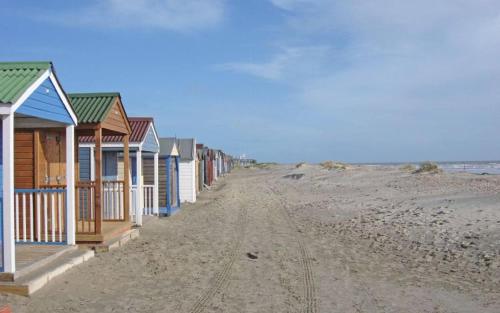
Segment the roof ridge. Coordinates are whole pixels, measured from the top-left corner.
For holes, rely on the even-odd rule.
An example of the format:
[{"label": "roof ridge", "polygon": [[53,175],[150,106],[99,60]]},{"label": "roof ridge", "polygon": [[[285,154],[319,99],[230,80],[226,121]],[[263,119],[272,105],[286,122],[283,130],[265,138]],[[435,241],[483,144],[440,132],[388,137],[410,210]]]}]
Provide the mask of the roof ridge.
[{"label": "roof ridge", "polygon": [[113,97],[120,96],[120,93],[118,92],[91,92],[87,93],[68,93],[67,95],[70,97],[76,98],[91,97]]},{"label": "roof ridge", "polygon": [[21,61],[17,61],[15,62],[0,62],[0,67],[3,68],[23,68],[35,65],[44,66],[44,68],[48,68],[53,65],[51,61],[27,61],[25,62]]},{"label": "roof ridge", "polygon": [[135,117],[130,117],[127,119],[132,120],[146,120],[151,121],[155,118],[151,117],[141,117],[133,116]]}]

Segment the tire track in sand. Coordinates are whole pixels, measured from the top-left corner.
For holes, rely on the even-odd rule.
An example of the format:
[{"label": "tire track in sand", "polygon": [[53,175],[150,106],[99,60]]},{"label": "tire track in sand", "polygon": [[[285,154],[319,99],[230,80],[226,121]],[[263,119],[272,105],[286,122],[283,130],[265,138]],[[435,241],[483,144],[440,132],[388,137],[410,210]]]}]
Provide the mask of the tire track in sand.
[{"label": "tire track in sand", "polygon": [[316,288],[310,254],[300,235],[298,235],[298,227],[293,221],[288,211],[287,207],[288,205],[278,192],[273,188],[269,186],[269,188],[273,194],[279,198],[282,205],[279,206],[282,214],[285,220],[292,231],[292,233],[299,247],[300,260],[303,270],[304,296],[304,302],[302,312],[307,313],[317,313]]},{"label": "tire track in sand", "polygon": [[216,294],[221,291],[230,276],[232,267],[239,255],[241,246],[245,235],[247,223],[247,207],[241,208],[238,216],[238,220],[236,224],[236,238],[233,243],[229,253],[229,259],[220,272],[213,278],[213,282],[203,295],[199,298],[188,312],[191,313],[202,313],[205,307]]}]

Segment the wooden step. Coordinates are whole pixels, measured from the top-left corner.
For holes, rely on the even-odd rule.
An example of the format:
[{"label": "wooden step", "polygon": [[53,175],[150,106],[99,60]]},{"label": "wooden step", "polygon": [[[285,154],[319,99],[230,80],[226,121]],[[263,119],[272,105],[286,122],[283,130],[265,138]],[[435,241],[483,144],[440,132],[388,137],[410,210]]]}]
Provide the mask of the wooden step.
[{"label": "wooden step", "polygon": [[98,244],[85,244],[85,246],[93,250],[97,253],[103,253],[120,247],[127,243],[129,240],[137,238],[140,234],[139,229],[133,228],[113,238]]},{"label": "wooden step", "polygon": [[18,294],[16,295],[29,296],[47,284],[52,279],[62,274],[71,268],[86,261],[94,256],[94,251],[85,249],[74,249],[60,255],[56,258],[40,266],[31,268],[31,271],[25,273],[20,277],[11,282],[0,282],[0,292]]}]

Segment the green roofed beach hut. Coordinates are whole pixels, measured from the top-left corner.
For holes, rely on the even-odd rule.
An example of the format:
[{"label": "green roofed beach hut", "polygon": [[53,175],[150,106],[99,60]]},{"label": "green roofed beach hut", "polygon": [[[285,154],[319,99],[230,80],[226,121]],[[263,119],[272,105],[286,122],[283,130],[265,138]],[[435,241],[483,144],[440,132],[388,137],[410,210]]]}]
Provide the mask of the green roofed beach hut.
[{"label": "green roofed beach hut", "polygon": [[34,291],[16,287],[15,291],[9,290],[13,285],[4,286],[3,281],[15,282],[17,278],[41,258],[49,257],[75,244],[75,199],[74,159],[75,150],[74,129],[77,124],[76,114],[56,75],[52,62],[0,62],[0,141],[0,217],[0,291],[9,291],[23,294]]},{"label": "green roofed beach hut", "polygon": [[[68,94],[78,119],[78,126],[75,133],[76,141],[80,143],[80,138],[86,138],[91,137],[95,144],[94,154],[89,156],[92,163],[92,173],[87,177],[81,176],[80,165],[81,149],[77,152],[76,171],[77,178],[76,189],[76,238],[77,242],[92,243],[100,243],[109,241],[130,231],[132,225],[130,219],[130,176],[125,174],[122,180],[115,177],[108,177],[104,170],[106,162],[112,162],[112,159],[106,159],[103,153],[103,137],[110,136],[115,136],[122,145],[121,151],[124,159],[122,171],[128,174],[130,170],[129,153],[129,141],[132,130],[125,111],[120,94],[116,92],[107,93],[78,93]],[[82,162],[81,166],[91,166]]]}]

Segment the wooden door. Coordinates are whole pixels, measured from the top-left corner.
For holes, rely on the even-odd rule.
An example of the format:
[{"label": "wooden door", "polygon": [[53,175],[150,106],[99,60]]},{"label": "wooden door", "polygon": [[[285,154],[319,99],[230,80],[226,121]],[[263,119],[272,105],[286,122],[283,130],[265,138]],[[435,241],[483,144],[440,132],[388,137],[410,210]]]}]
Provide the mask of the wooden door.
[{"label": "wooden door", "polygon": [[66,186],[66,163],[65,130],[40,130],[37,158],[37,166],[38,182],[40,186]]}]

